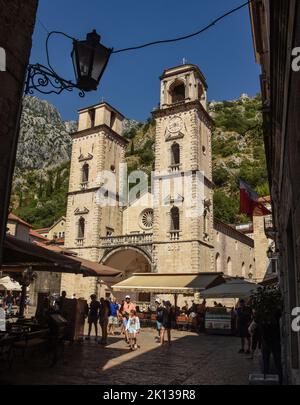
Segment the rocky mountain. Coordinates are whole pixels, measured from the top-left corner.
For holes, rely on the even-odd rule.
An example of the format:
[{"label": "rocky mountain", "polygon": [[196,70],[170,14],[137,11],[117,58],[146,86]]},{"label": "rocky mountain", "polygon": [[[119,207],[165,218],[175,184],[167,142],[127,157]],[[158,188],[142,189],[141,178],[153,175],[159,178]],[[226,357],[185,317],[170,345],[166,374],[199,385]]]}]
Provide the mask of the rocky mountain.
[{"label": "rocky mountain", "polygon": [[16,165],[17,172],[27,170],[43,169],[69,160],[71,149],[71,138],[69,133],[77,130],[77,122],[70,122],[64,123],[55,107],[50,104],[46,101],[34,97],[26,96],[23,101],[23,111],[21,119],[20,132]]},{"label": "rocky mountain", "polygon": [[[71,148],[71,138],[69,134],[77,130],[77,122],[63,122],[57,110],[47,102],[34,97],[25,97],[21,124],[21,128],[12,198],[12,206],[15,212],[34,226],[39,227],[49,226],[57,218],[65,213],[69,173],[69,164]],[[213,162],[213,178],[215,185],[214,206],[215,216],[229,223],[240,222],[247,219],[238,214],[239,206],[238,180],[240,176],[262,195],[268,194],[268,183],[262,133],[261,101],[259,96],[252,98],[245,95],[236,100],[210,103],[209,110],[215,122],[215,127],[212,138]],[[150,173],[154,163],[155,121],[150,117],[146,122],[142,123],[132,120],[124,120],[124,135],[129,141],[126,156],[129,172],[138,168]]]}]

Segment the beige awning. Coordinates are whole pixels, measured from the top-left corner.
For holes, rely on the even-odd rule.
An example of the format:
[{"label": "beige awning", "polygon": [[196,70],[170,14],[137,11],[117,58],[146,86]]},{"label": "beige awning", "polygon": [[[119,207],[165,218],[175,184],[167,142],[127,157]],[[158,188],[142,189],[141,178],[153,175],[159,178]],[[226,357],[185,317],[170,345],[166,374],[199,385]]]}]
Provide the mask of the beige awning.
[{"label": "beige awning", "polygon": [[151,293],[181,294],[191,294],[202,291],[208,288],[224,283],[223,273],[135,273],[133,276],[112,286],[113,291],[153,292]]}]

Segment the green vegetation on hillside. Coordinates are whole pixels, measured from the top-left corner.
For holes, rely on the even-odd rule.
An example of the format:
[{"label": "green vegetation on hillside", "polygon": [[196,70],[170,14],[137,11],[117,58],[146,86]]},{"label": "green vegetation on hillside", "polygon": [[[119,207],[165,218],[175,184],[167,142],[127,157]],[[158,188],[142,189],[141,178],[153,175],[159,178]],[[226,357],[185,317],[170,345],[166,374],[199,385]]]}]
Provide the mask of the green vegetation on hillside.
[{"label": "green vegetation on hillside", "polygon": [[52,169],[33,171],[28,172],[21,182],[15,179],[13,190],[13,204],[18,207],[13,211],[29,223],[35,228],[40,228],[47,227],[54,223],[60,217],[66,215],[66,210],[69,175],[69,162],[60,165]]},{"label": "green vegetation on hillside", "polygon": [[265,195],[269,194],[269,190],[263,139],[261,108],[261,98],[258,96],[251,98],[244,96],[237,100],[214,103],[210,104],[210,110],[215,122],[215,128],[212,139],[213,167],[213,180],[216,186],[214,198],[214,210],[215,216],[229,223],[238,223],[247,220],[244,215],[239,215],[239,188],[238,179],[241,178],[246,182],[261,195]]}]

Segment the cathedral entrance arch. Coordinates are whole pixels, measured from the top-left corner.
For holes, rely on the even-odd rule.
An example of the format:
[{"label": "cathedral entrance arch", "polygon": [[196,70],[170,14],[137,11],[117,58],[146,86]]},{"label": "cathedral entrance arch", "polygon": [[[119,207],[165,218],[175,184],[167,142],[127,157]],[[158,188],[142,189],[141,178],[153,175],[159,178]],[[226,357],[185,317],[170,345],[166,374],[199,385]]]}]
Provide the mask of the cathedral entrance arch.
[{"label": "cathedral entrance arch", "polygon": [[[122,279],[126,279],[130,277],[135,273],[146,273],[151,272],[152,267],[152,263],[150,255],[142,249],[137,247],[119,247],[114,249],[113,249],[106,253],[101,260],[101,264],[102,263],[108,266],[114,267],[122,272]],[[136,293],[130,291],[126,292],[132,297],[132,300],[138,303],[149,302],[151,297],[149,293]],[[114,294],[119,300],[123,300],[126,293],[122,292],[123,293],[114,292]]]}]

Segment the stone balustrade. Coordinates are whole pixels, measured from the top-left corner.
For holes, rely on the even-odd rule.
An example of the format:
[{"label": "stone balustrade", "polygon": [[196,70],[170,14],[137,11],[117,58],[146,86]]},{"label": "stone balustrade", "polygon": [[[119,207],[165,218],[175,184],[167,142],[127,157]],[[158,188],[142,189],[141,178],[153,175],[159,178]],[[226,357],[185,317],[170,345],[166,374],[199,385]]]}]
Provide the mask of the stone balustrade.
[{"label": "stone balustrade", "polygon": [[117,236],[100,237],[101,245],[107,247],[111,246],[128,245],[139,245],[152,244],[153,240],[153,234],[151,233],[137,233],[133,234]]}]

